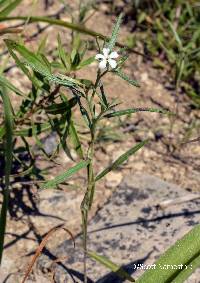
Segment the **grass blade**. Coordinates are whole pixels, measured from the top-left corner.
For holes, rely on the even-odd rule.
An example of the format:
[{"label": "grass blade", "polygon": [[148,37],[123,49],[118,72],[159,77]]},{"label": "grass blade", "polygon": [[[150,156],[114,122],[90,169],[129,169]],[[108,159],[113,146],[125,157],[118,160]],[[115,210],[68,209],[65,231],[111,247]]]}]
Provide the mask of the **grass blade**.
[{"label": "grass blade", "polygon": [[175,38],[180,50],[182,50],[183,46],[180,38],[177,32],[172,23],[168,20],[167,21],[167,22]]},{"label": "grass blade", "polygon": [[1,263],[3,252],[4,239],[6,228],[6,222],[8,206],[9,198],[9,186],[10,178],[12,163],[13,138],[13,119],[12,110],[9,98],[5,92],[4,88],[3,90],[0,90],[0,94],[2,98],[3,102],[4,111],[5,123],[5,139],[4,143],[5,147],[4,153],[5,151],[5,186],[3,190],[3,201],[1,209],[0,222],[0,261]]},{"label": "grass blade", "polygon": [[125,280],[125,279],[131,282],[135,282],[134,278],[133,278],[121,267],[120,267],[107,258],[103,256],[99,255],[94,252],[90,251],[87,252],[90,257],[103,265],[109,269],[113,272],[115,273],[121,278]]},{"label": "grass blade", "polygon": [[60,175],[59,175],[52,180],[45,182],[41,187],[41,189],[54,188],[58,185],[63,182],[74,174],[81,169],[85,168],[89,164],[89,160],[85,161],[82,161],[80,162],[76,165]]},{"label": "grass blade", "polygon": [[114,170],[125,161],[132,155],[138,151],[141,148],[149,141],[147,140],[146,140],[139,143],[129,150],[123,154],[108,167],[106,168],[96,176],[95,181],[97,181],[99,180],[111,171]]},{"label": "grass blade", "polygon": [[14,92],[18,95],[23,97],[27,99],[26,95],[22,92],[16,87],[11,83],[4,77],[0,75],[0,85],[5,86]]}]

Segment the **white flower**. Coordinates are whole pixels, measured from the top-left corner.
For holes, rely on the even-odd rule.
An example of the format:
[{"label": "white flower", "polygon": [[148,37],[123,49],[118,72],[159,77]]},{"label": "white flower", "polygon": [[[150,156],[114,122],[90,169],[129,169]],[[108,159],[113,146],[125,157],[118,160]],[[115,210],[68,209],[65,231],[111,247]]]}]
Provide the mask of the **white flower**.
[{"label": "white flower", "polygon": [[101,69],[105,69],[107,66],[108,63],[112,69],[116,68],[117,64],[116,60],[113,60],[119,57],[118,53],[115,51],[114,51],[110,53],[110,49],[108,48],[103,48],[103,54],[97,54],[95,57],[95,59],[99,61],[99,68]]}]

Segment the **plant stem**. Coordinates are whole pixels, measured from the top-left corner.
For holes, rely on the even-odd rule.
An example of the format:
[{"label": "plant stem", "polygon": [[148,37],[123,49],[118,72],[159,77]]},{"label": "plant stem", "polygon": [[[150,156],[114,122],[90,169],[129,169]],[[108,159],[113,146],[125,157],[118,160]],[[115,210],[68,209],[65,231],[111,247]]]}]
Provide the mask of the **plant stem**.
[{"label": "plant stem", "polygon": [[[62,26],[69,29],[80,32],[84,34],[91,35],[89,36],[97,37],[103,40],[109,40],[109,37],[103,35],[103,34],[95,32],[94,30],[91,30],[87,28],[83,27],[83,25],[73,23],[61,20],[55,19],[50,15],[47,17],[31,16],[31,17],[27,16],[22,16],[4,17],[0,17],[0,22],[18,20],[18,21],[23,20],[21,21],[26,21],[28,17],[29,17],[29,21],[28,24],[38,22],[43,22],[48,23],[53,25]],[[117,42],[116,41],[116,46],[123,48],[123,47],[127,47],[127,49],[128,51],[136,54],[149,59],[151,60],[152,59],[148,56],[140,52],[121,43]]]},{"label": "plant stem", "polygon": [[92,139],[88,152],[88,158],[90,162],[87,168],[87,189],[83,200],[81,204],[82,221],[83,239],[84,257],[83,261],[84,267],[84,283],[87,283],[87,235],[88,217],[88,213],[92,205],[94,192],[95,188],[94,176],[93,167],[94,147],[94,136],[95,135],[91,134]]},{"label": "plant stem", "polygon": [[87,157],[90,161],[90,162],[87,167],[87,189],[83,200],[81,204],[82,224],[83,238],[83,242],[84,256],[83,260],[84,278],[84,283],[87,283],[87,237],[88,217],[88,213],[92,206],[95,189],[94,169],[93,165],[94,157],[94,148],[95,142],[96,128],[96,124],[99,120],[95,118],[95,114],[93,108],[93,102],[94,96],[100,80],[104,73],[102,74],[98,71],[96,80],[90,99],[87,94],[86,96],[86,100],[92,121],[90,130],[91,138],[88,150]]}]

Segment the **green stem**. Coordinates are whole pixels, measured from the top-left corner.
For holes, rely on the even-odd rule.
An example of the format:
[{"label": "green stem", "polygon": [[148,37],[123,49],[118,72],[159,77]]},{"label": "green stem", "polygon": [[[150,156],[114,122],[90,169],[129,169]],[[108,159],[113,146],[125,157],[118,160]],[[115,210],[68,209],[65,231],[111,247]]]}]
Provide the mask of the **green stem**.
[{"label": "green stem", "polygon": [[[13,17],[0,17],[0,22],[16,20],[19,20],[26,21],[28,17],[29,19],[29,20],[28,24],[38,22],[43,22],[51,24],[65,27],[91,36],[101,38],[99,39],[105,40],[109,40],[109,37],[105,36],[100,33],[94,31],[90,29],[86,28],[82,25],[76,24],[69,22],[56,19],[52,18],[51,16],[47,17],[40,16],[42,17],[37,16],[33,16],[29,18],[29,16],[15,16]],[[126,47],[129,52],[132,52],[138,55],[151,59],[146,55],[133,49],[118,42],[116,42],[116,46],[121,47]]]},{"label": "green stem", "polygon": [[90,159],[90,162],[87,168],[87,189],[83,200],[81,204],[82,221],[83,239],[84,259],[83,258],[84,270],[84,283],[87,283],[87,237],[88,217],[88,213],[91,208],[93,200],[94,192],[95,188],[94,173],[93,168],[94,148],[94,140],[95,136],[94,131],[93,133],[94,127],[92,131],[91,129],[91,141],[88,152],[88,159]]},{"label": "green stem", "polygon": [[93,166],[94,154],[95,137],[96,131],[96,127],[97,119],[95,119],[95,114],[93,110],[93,102],[94,96],[96,92],[96,89],[103,74],[102,74],[98,70],[96,81],[90,98],[86,94],[86,99],[91,118],[91,122],[92,121],[90,130],[91,138],[90,144],[88,150],[87,157],[90,161],[90,162],[87,168],[87,189],[83,200],[81,204],[82,221],[83,239],[84,257],[83,261],[84,273],[84,283],[87,283],[87,237],[88,217],[88,213],[92,206],[95,189],[94,170]]}]

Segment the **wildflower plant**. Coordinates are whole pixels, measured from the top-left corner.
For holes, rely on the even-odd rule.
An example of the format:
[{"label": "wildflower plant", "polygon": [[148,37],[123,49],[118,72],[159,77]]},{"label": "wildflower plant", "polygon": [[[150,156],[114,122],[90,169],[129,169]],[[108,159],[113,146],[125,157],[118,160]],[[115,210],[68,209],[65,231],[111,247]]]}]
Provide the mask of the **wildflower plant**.
[{"label": "wildflower plant", "polygon": [[[9,181],[12,176],[11,168],[12,158],[20,162],[22,169],[19,176],[29,176],[35,180],[35,161],[31,146],[28,144],[27,137],[32,137],[42,152],[49,160],[53,160],[61,148],[74,161],[71,155],[71,149],[67,140],[70,139],[79,159],[74,166],[52,179],[44,181],[38,188],[43,189],[56,188],[80,170],[86,169],[87,184],[81,206],[84,262],[84,282],[87,283],[87,257],[89,256],[107,267],[124,279],[134,282],[133,278],[126,272],[108,259],[87,249],[87,238],[88,216],[93,203],[96,186],[101,179],[115,169],[144,146],[149,141],[145,140],[135,145],[124,153],[111,164],[100,172],[95,172],[95,149],[98,133],[98,126],[102,120],[143,111],[154,112],[166,114],[166,110],[150,108],[133,108],[122,110],[117,110],[118,104],[107,97],[102,78],[109,73],[117,76],[135,87],[139,87],[139,83],[126,75],[122,70],[124,62],[129,58],[123,53],[124,49],[118,47],[117,41],[122,15],[117,19],[110,38],[100,37],[105,40],[102,46],[99,42],[98,33],[93,33],[97,38],[98,51],[96,55],[85,59],[87,47],[81,39],[79,32],[85,30],[72,24],[67,26],[76,27],[73,37],[71,52],[66,52],[59,35],[57,39],[58,43],[57,59],[50,62],[45,53],[46,40],[42,41],[35,53],[31,51],[20,41],[6,39],[5,43],[10,54],[17,66],[31,82],[31,90],[27,95],[15,86],[1,73],[0,78],[1,93],[4,109],[4,122],[0,127],[0,137],[4,142],[4,152],[6,163],[5,173],[4,200],[1,210],[0,245],[0,254],[2,258],[9,194]],[[200,250],[199,237],[196,238],[200,231],[200,227],[197,226],[163,255],[156,266],[167,263],[176,264],[179,258],[183,264],[194,263],[195,268],[200,264],[199,254]],[[137,282],[143,283],[158,282],[162,283],[169,282],[181,282],[188,277],[193,270],[161,270],[157,268],[146,272]],[[49,131],[55,131],[60,140],[55,151],[51,156],[46,152],[38,136]],[[84,124],[90,135],[88,145],[84,148],[73,114],[75,106],[79,110]],[[95,59],[99,61],[95,82],[77,77],[76,71],[91,64]],[[30,164],[25,164],[19,160],[14,147],[15,139],[21,139],[30,159]],[[12,104],[7,94],[10,90],[23,99],[18,109],[13,109]],[[42,114],[45,118],[41,121],[35,121],[32,116]],[[59,22],[53,19],[54,23]]]}]

